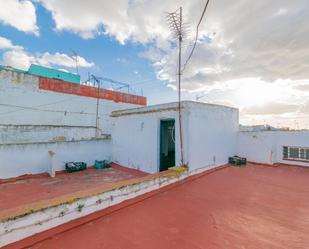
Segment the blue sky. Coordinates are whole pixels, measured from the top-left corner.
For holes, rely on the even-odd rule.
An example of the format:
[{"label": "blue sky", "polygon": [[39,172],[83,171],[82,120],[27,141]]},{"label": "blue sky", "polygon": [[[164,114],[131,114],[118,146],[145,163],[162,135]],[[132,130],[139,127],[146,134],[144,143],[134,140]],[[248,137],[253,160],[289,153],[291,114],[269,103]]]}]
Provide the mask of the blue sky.
[{"label": "blue sky", "polygon": [[[182,5],[187,34],[183,46],[183,60],[185,61],[192,47],[196,26],[205,3],[205,0],[116,0],[112,1],[92,0],[0,0],[0,63],[26,69],[30,63],[34,63],[75,72],[74,63],[70,49],[77,51],[79,55],[79,68],[83,81],[87,78],[88,72],[98,76],[103,76],[132,84],[132,92],[140,94],[142,89],[150,104],[177,101],[176,82],[177,51],[166,22],[166,12],[172,12]],[[287,0],[262,1],[236,0],[232,2],[227,0],[211,1],[200,27],[199,38],[195,52],[182,77],[182,99],[194,99],[198,96],[203,96],[200,101],[237,107],[240,111],[240,121],[244,124],[261,124],[266,123],[276,126],[289,126],[295,128],[309,128],[309,15],[309,6],[306,0],[291,1]]]},{"label": "blue sky", "polygon": [[[37,3],[36,7],[37,23],[40,29],[40,36],[38,37],[18,30],[11,26],[2,24],[0,27],[1,35],[14,42],[14,44],[24,47],[31,54],[48,52],[53,53],[57,52],[72,55],[71,48],[75,51],[82,57],[90,61],[95,63],[95,67],[87,68],[80,67],[79,70],[82,80],[88,79],[88,72],[97,76],[104,76],[119,81],[131,84],[132,86],[130,92],[138,94],[142,94],[148,97],[149,103],[161,103],[176,100],[176,92],[166,86],[166,82],[158,80],[152,67],[151,61],[140,55],[146,50],[145,45],[130,41],[125,44],[120,44],[115,38],[108,36],[98,36],[92,39],[84,39],[77,35],[70,32],[55,31],[55,23],[51,17],[51,13]],[[56,68],[63,68],[74,73],[76,72],[75,68],[53,65]],[[107,81],[104,86],[111,87]],[[0,57],[5,52],[0,50]]]}]

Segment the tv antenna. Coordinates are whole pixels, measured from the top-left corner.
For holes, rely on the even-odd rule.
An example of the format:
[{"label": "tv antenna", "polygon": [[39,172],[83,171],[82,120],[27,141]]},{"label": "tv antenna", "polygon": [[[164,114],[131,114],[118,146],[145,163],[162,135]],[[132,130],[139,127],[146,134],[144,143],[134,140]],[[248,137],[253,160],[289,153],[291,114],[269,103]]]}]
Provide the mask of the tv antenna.
[{"label": "tv antenna", "polygon": [[101,87],[100,80],[102,80],[94,75],[91,75],[91,79],[93,80],[94,87],[97,83],[97,93],[96,110],[96,126],[95,124],[96,132],[96,137],[99,137],[100,136],[99,119],[99,113],[100,97],[100,89]]},{"label": "tv antenna", "polygon": [[195,96],[195,100],[198,101],[206,96],[206,94],[200,94],[202,95],[197,95]]},{"label": "tv antenna", "polygon": [[178,41],[178,74],[177,72],[178,78],[178,110],[179,124],[180,146],[181,164],[184,165],[184,161],[183,142],[182,127],[181,106],[181,59],[182,49],[181,51],[184,34],[183,26],[182,7],[173,12],[167,14],[167,21],[170,29],[173,35]]},{"label": "tv antenna", "polygon": [[79,70],[78,66],[79,68],[78,62],[78,58],[79,58],[78,54],[74,49],[70,48],[71,53],[72,51],[73,56],[71,57],[74,61],[76,66],[76,74],[79,74]]}]

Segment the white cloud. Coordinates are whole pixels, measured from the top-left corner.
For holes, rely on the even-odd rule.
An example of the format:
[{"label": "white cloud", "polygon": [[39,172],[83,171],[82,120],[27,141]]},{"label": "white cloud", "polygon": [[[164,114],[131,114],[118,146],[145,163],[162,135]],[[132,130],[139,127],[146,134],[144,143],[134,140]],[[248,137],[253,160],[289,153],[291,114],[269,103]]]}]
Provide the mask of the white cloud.
[{"label": "white cloud", "polygon": [[[40,54],[36,57],[37,63],[48,66],[53,65],[58,65],[72,68],[76,66],[76,63],[74,59],[66,54],[60,53],[51,54],[47,52]],[[86,61],[87,60],[82,57],[78,56],[77,59],[79,68],[80,67],[86,67],[84,68],[92,67],[95,65],[93,64],[95,63]]]},{"label": "white cloud", "polygon": [[0,49],[15,49],[19,47],[14,45],[13,44],[11,41],[12,40],[6,39],[8,38],[2,37],[0,35]]},{"label": "white cloud", "polygon": [[84,38],[91,38],[97,35],[104,34],[112,36],[116,38],[121,43],[131,39],[131,40],[143,43],[149,42],[155,39],[157,43],[161,43],[162,46],[167,44],[166,41],[169,35],[168,30],[164,17],[166,11],[174,10],[178,4],[173,1],[165,1],[121,0],[107,1],[93,0],[87,1],[77,0],[69,0],[65,1],[57,0],[40,0],[43,6],[51,12],[56,25],[56,30],[65,30],[73,32]]},{"label": "white cloud", "polygon": [[3,53],[3,56],[1,64],[14,67],[19,69],[26,70],[27,70],[32,62],[35,61],[35,57],[32,56],[26,52],[22,49],[18,49],[16,50],[10,50]]},{"label": "white cloud", "polygon": [[0,0],[0,21],[6,25],[9,25],[19,30],[27,33],[31,33],[37,36],[39,35],[39,29],[36,23],[36,13],[34,4],[28,0]]},{"label": "white cloud", "polygon": [[[218,0],[211,2],[201,26],[200,34],[201,38],[194,55],[184,75],[184,89],[199,89],[206,84],[212,84],[216,81],[223,81],[243,78],[254,77],[269,81],[274,81],[278,79],[289,79],[296,80],[309,78],[309,50],[308,46],[309,38],[309,29],[307,24],[309,20],[309,6],[306,0],[288,1],[290,0],[258,1],[236,0],[237,1]],[[175,65],[177,53],[170,45],[170,36],[165,18],[165,13],[174,10],[182,4],[184,12],[184,18],[191,28],[184,49],[185,57],[189,51],[195,27],[205,1],[201,0],[186,1],[182,0],[167,1],[161,0],[124,0],[106,1],[94,0],[90,1],[74,0],[65,1],[57,0],[41,0],[42,4],[51,12],[55,22],[57,30],[67,30],[78,34],[85,38],[93,37],[102,33],[102,27],[104,27],[103,33],[114,37],[121,43],[131,40],[145,44],[152,44],[149,58],[153,60],[155,69],[160,79],[174,81],[176,72]],[[160,59],[152,53],[157,48],[164,52]]]},{"label": "white cloud", "polygon": [[274,15],[275,16],[285,15],[288,11],[288,10],[284,8],[281,8],[277,11],[276,12]]},{"label": "white cloud", "polygon": [[268,115],[281,114],[295,112],[299,109],[299,106],[294,104],[290,104],[277,102],[268,102],[261,105],[257,105],[245,108],[244,108],[243,112],[244,114],[257,115]]},{"label": "white cloud", "polygon": [[[309,82],[309,14],[308,0],[275,0],[271,1],[263,0],[258,1],[238,0],[233,1],[223,0],[210,1],[209,7],[200,28],[200,37],[195,53],[183,74],[183,89],[192,92],[209,90],[208,97],[213,101],[227,101],[233,103],[242,108],[247,105],[260,105],[264,103],[282,103],[302,105],[304,98],[309,97],[305,87],[301,87],[299,82]],[[172,45],[172,41],[165,18],[166,12],[175,11],[179,6],[183,7],[184,19],[190,28],[183,47],[183,62],[190,51],[194,34],[194,30],[205,4],[205,0],[173,0],[169,1],[161,0],[116,0],[112,1],[92,0],[38,0],[46,9],[50,11],[55,22],[55,30],[60,31],[67,31],[72,32],[84,38],[90,38],[100,35],[109,35],[121,43],[136,42],[146,45],[146,51],[141,55],[152,61],[158,79],[168,81],[169,85],[175,88],[177,57],[177,48]]]},{"label": "white cloud", "polygon": [[[91,38],[97,35],[101,32],[102,25],[106,26],[106,32],[111,33],[112,35],[116,34],[118,41],[123,41],[127,38],[121,33],[121,28],[117,27],[119,22],[123,22],[122,29],[127,29],[127,24],[125,21],[128,4],[126,0],[120,0],[105,2],[107,1],[79,1],[69,0],[65,1],[57,0],[42,0],[41,2],[45,7],[46,9],[50,10],[56,25],[56,30],[69,30],[80,35],[82,38]],[[118,18],[117,22],[113,22]]]},{"label": "white cloud", "polygon": [[[32,63],[50,67],[56,66],[72,68],[76,67],[76,63],[73,58],[66,54],[60,53],[56,53],[52,54],[48,52],[32,54],[26,51],[23,47],[14,45],[11,41],[6,38],[0,36],[0,49],[8,50],[3,53],[2,64],[14,67],[21,69],[27,70]],[[88,67],[94,67],[94,62],[88,62],[85,58],[78,56],[78,66],[87,68]]]},{"label": "white cloud", "polygon": [[298,84],[294,86],[294,89],[296,89],[300,91],[309,91],[309,82],[306,83]]}]

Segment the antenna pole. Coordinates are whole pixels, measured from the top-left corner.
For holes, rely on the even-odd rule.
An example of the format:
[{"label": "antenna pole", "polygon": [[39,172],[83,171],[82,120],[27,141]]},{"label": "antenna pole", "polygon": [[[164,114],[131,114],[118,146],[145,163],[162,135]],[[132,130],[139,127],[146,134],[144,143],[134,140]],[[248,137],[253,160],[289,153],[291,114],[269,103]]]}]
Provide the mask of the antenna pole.
[{"label": "antenna pole", "polygon": [[98,82],[97,92],[97,96],[96,111],[96,137],[99,137],[99,101],[100,95],[99,97],[100,93],[100,82],[98,79],[97,84]]},{"label": "antenna pole", "polygon": [[97,82],[97,93],[96,110],[96,122],[95,129],[96,127],[95,136],[98,137],[100,136],[99,121],[99,107],[100,91],[100,78],[99,80],[96,76],[92,75],[91,76],[92,80],[93,78],[94,87]]},{"label": "antenna pole", "polygon": [[181,165],[184,165],[184,158],[183,137],[182,119],[181,106],[181,77],[182,49],[182,45],[184,33],[183,28],[182,11],[182,7],[180,7],[180,8],[173,12],[167,14],[167,20],[169,24],[169,26],[175,38],[177,38],[178,42],[178,74],[177,72],[178,78],[178,111],[179,135],[180,155],[180,159]]},{"label": "antenna pole", "polygon": [[181,105],[181,57],[182,49],[181,51],[182,45],[182,7],[180,7],[180,17],[179,15],[180,20],[179,23],[180,31],[178,39],[178,47],[179,51],[178,58],[178,108],[179,126],[180,132],[179,130],[180,135],[180,139],[181,159],[181,164],[184,165],[183,144],[182,128],[182,124]]},{"label": "antenna pole", "polygon": [[74,55],[73,60],[75,61],[76,67],[76,73],[79,74],[78,63],[78,53],[74,50],[72,48],[70,49],[73,55]]}]

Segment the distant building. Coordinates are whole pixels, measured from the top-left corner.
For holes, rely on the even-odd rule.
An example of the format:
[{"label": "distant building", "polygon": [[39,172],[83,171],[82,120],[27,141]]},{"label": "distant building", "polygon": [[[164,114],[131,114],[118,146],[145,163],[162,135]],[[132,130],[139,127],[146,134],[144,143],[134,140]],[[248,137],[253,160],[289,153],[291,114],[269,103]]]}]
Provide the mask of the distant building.
[{"label": "distant building", "polygon": [[288,127],[282,127],[278,128],[271,126],[267,124],[265,125],[239,125],[239,130],[242,131],[273,131],[288,131],[291,129]]},{"label": "distant building", "polygon": [[31,66],[29,71],[25,71],[3,66],[0,69],[0,179],[26,174],[33,174],[46,172],[51,160],[50,151],[54,152],[55,170],[63,170],[65,161],[85,161],[88,165],[92,165],[95,159],[101,160],[106,159],[111,161],[111,144],[112,118],[109,117],[112,111],[144,106],[148,103],[145,97],[104,89],[79,84],[79,76],[56,70],[35,66]]},{"label": "distant building", "polygon": [[240,131],[272,131],[279,130],[279,129],[272,126],[265,124],[267,125],[250,125],[252,126],[246,125],[240,125],[239,128]]}]

